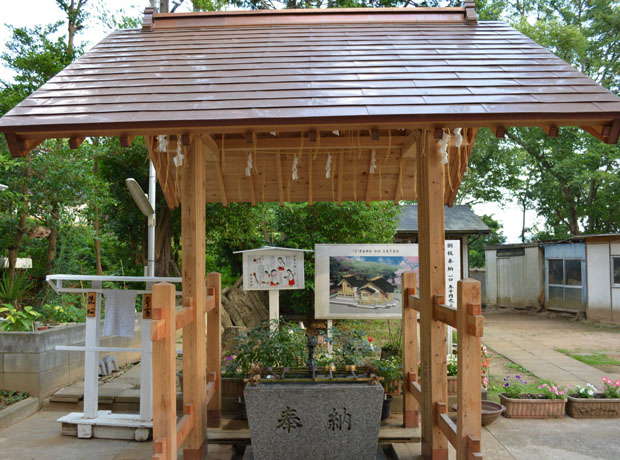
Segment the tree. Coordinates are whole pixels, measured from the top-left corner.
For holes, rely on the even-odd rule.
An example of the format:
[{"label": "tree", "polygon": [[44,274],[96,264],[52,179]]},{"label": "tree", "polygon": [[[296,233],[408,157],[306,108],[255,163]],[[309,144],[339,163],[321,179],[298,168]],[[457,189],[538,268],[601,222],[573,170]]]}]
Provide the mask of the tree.
[{"label": "tree", "polygon": [[[620,209],[616,205],[620,188],[620,147],[605,144],[576,128],[561,128],[558,138],[550,138],[539,128],[510,128],[504,140],[495,140],[487,129],[480,132],[459,200],[472,202],[487,199],[503,201],[502,193],[518,200],[524,211],[530,205],[546,220],[544,237],[556,238],[583,233],[620,232]],[[600,0],[555,0],[551,2],[532,1],[506,2],[505,16],[515,27],[566,61],[613,91],[618,92],[620,83],[620,8],[611,2]]]}]

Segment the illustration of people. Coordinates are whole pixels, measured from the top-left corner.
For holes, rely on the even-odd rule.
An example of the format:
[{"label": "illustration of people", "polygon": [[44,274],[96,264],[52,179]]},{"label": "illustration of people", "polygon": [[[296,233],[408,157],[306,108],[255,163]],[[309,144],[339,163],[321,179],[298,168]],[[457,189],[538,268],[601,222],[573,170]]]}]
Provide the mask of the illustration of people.
[{"label": "illustration of people", "polygon": [[274,268],[271,272],[271,277],[270,286],[274,287],[280,285],[278,273],[279,272],[275,269]]},{"label": "illustration of people", "polygon": [[270,275],[268,271],[266,269],[264,272],[263,278],[261,283],[262,285],[266,285],[268,284],[270,279]]},{"label": "illustration of people", "polygon": [[278,257],[277,261],[278,263],[278,271],[285,271],[285,263],[282,257]]},{"label": "illustration of people", "polygon": [[293,286],[295,285],[295,281],[293,272],[289,269],[286,270],[287,274],[288,284],[289,286]]}]

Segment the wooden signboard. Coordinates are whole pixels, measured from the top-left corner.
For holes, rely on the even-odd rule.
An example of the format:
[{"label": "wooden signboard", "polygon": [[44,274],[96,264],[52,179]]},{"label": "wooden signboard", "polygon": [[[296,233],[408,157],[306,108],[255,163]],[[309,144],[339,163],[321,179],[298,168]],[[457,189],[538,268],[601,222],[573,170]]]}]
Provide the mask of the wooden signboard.
[{"label": "wooden signboard", "polygon": [[143,315],[143,319],[152,319],[152,295],[150,294],[143,294],[143,309],[142,311]]},{"label": "wooden signboard", "polygon": [[86,316],[89,317],[95,317],[96,315],[96,299],[97,293],[95,292],[89,292],[87,295],[87,301]]}]

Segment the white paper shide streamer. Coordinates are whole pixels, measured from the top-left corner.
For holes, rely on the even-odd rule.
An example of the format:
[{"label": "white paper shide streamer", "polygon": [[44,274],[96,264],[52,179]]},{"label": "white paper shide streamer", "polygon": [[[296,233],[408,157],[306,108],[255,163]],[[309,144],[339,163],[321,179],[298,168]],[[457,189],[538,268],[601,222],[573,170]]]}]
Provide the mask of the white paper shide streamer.
[{"label": "white paper shide streamer", "polygon": [[461,147],[463,139],[462,132],[462,128],[456,128],[453,130],[453,134],[455,137],[455,144],[457,148]]},{"label": "white paper shide streamer", "polygon": [[325,176],[328,180],[331,176],[331,168],[332,156],[333,155],[329,154],[328,155],[325,168],[326,174]]},{"label": "white paper shide streamer", "polygon": [[168,142],[168,140],[167,135],[158,135],[157,138],[160,153],[161,152],[167,152]]},{"label": "white paper shide streamer", "polygon": [[245,169],[245,173],[246,177],[247,177],[251,176],[251,172],[253,168],[253,163],[252,152],[248,153],[247,165]]},{"label": "white paper shide streamer", "polygon": [[299,179],[298,174],[298,158],[296,154],[294,157],[292,168],[292,180],[295,181]]},{"label": "white paper shide streamer", "polygon": [[177,152],[173,160],[174,163],[177,168],[183,165],[183,162],[184,156],[182,153],[182,137],[179,135],[177,135]]},{"label": "white paper shide streamer", "polygon": [[374,174],[375,173],[376,165],[376,153],[374,149],[372,149],[371,160],[370,168],[369,170],[370,174]]},{"label": "white paper shide streamer", "polygon": [[441,154],[441,163],[443,164],[447,164],[448,162],[448,149],[450,138],[450,134],[449,130],[447,131],[443,130],[443,137],[438,142],[439,150]]}]

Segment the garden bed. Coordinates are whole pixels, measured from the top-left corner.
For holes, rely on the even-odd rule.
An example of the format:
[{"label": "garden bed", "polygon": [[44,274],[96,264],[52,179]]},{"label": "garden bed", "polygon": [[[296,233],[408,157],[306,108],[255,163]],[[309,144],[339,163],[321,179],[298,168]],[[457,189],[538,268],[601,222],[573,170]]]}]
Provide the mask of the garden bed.
[{"label": "garden bed", "polygon": [[620,418],[620,398],[607,398],[602,394],[597,394],[592,398],[580,398],[569,395],[567,405],[567,414],[574,418]]}]

